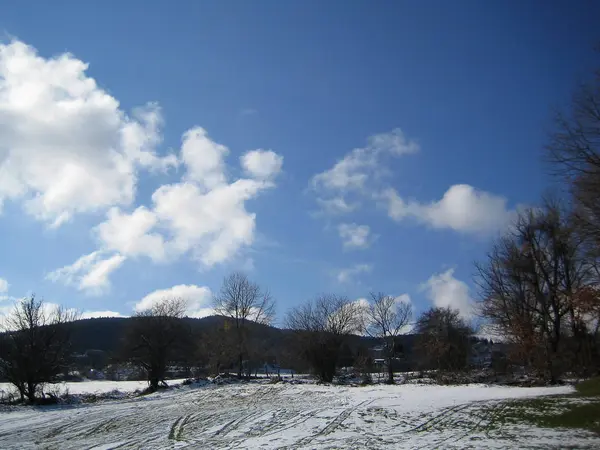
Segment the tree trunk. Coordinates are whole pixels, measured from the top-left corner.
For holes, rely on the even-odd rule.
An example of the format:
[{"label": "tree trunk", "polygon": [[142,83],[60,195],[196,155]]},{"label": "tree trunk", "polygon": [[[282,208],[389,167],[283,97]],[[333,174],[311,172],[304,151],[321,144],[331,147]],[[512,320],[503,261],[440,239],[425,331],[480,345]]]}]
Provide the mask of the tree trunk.
[{"label": "tree trunk", "polygon": [[387,383],[390,384],[394,384],[394,375],[393,368],[392,364],[393,358],[391,355],[389,358],[388,356],[388,378]]},{"label": "tree trunk", "polygon": [[150,390],[153,392],[155,392],[158,390],[159,380],[157,377],[153,376],[149,379]]},{"label": "tree trunk", "polygon": [[152,392],[156,392],[158,389],[159,383],[160,381],[159,372],[157,368],[151,368],[148,373],[148,377],[149,387]]},{"label": "tree trunk", "polygon": [[241,352],[239,353],[238,362],[238,378],[242,379],[243,365],[243,356]]},{"label": "tree trunk", "polygon": [[34,402],[35,404],[35,394],[36,386],[34,383],[30,382],[28,382],[27,391],[26,396],[27,394],[28,401],[33,404]]}]

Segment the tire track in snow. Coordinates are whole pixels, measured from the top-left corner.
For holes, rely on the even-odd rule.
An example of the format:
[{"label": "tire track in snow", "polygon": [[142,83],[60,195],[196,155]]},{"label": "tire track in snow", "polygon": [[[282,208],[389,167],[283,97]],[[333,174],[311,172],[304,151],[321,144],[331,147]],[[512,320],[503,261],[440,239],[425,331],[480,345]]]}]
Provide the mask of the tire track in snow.
[{"label": "tire track in snow", "polygon": [[457,413],[458,412],[472,405],[468,403],[466,404],[461,404],[450,407],[444,409],[443,412],[408,430],[404,431],[404,433],[419,432],[426,431]]},{"label": "tire track in snow", "polygon": [[340,413],[330,422],[321,430],[314,434],[301,439],[294,444],[288,448],[292,449],[296,449],[310,444],[314,440],[321,436],[325,436],[335,431],[352,413],[356,411],[359,407],[364,406],[373,402],[373,400],[366,400],[351,407],[345,409]]}]

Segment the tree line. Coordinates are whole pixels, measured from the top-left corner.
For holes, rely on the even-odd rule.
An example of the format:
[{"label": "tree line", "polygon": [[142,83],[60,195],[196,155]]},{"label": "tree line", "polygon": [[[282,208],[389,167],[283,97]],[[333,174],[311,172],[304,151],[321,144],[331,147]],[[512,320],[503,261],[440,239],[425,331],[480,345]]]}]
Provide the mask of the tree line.
[{"label": "tree line", "polygon": [[[467,367],[468,341],[472,331],[456,311],[442,308],[432,308],[419,317],[412,330],[412,305],[402,300],[382,293],[372,293],[368,300],[356,301],[340,295],[325,294],[291,309],[284,317],[285,342],[279,344],[277,353],[273,353],[273,346],[263,340],[263,327],[272,324],[275,316],[275,302],[268,290],[264,290],[242,273],[234,273],[224,279],[221,289],[214,299],[213,309],[223,320],[220,324],[197,333],[186,318],[186,301],[179,298],[166,298],[129,319],[121,340],[121,345],[111,360],[139,369],[148,382],[150,392],[165,386],[169,368],[174,366],[185,367],[189,375],[232,373],[241,378],[250,377],[260,364],[273,362],[311,373],[320,381],[331,382],[342,366],[351,365],[368,378],[373,368],[373,357],[368,346],[350,350],[351,337],[368,336],[372,345],[378,345],[387,373],[387,383],[394,383],[394,361],[403,356],[404,350],[398,338],[411,331],[419,336],[417,343],[424,367],[445,370],[461,370]],[[59,308],[49,309],[37,298],[31,297],[18,302],[13,312],[6,317],[5,331],[0,337],[0,377],[14,385],[23,401],[35,402],[45,398],[44,385],[54,381],[69,368],[72,339],[70,324],[79,317],[76,313]]]}]

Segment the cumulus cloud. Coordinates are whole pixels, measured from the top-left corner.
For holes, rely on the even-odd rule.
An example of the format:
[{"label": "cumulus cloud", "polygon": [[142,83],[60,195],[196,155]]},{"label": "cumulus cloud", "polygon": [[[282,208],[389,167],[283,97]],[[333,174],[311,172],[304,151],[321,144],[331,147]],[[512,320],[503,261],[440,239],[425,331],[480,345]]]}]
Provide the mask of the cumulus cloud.
[{"label": "cumulus cloud", "polygon": [[240,158],[241,165],[247,174],[252,178],[267,180],[277,175],[281,170],[283,162],[283,157],[270,150],[262,150],[253,150],[246,153]]},{"label": "cumulus cloud", "polygon": [[349,282],[355,278],[362,273],[368,273],[372,271],[372,264],[357,264],[353,266],[348,268],[339,269],[336,274],[336,278],[339,283],[345,283]]},{"label": "cumulus cloud", "polygon": [[138,312],[150,309],[156,304],[166,299],[175,298],[185,299],[187,306],[186,314],[190,317],[205,317],[214,314],[212,306],[212,291],[207,287],[192,285],[182,285],[174,286],[170,288],[153,291],[140,300],[134,307],[135,311]]},{"label": "cumulus cloud", "polygon": [[[152,194],[152,208],[140,207],[131,213],[125,213],[116,207],[110,210],[106,221],[95,229],[103,249],[116,251],[128,257],[145,255],[156,261],[172,260],[188,252],[206,268],[227,261],[236,255],[242,246],[252,245],[255,233],[255,214],[246,211],[245,202],[256,197],[259,193],[274,186],[269,179],[281,168],[282,157],[270,152],[263,152],[250,158],[253,162],[249,165],[257,179],[243,178],[229,182],[225,172],[225,164],[222,158],[230,152],[226,147],[212,141],[204,130],[197,129],[184,135],[182,149],[182,160],[186,170],[182,182],[161,186]],[[266,168],[261,165],[266,153]],[[269,161],[278,161],[274,167]],[[257,154],[249,151],[245,156]]]},{"label": "cumulus cloud", "polygon": [[85,291],[94,295],[99,295],[108,291],[111,285],[109,278],[110,274],[122,265],[126,259],[124,255],[116,254],[109,256],[99,250],[86,255],[82,256],[72,264],[58,269],[47,274],[46,278],[54,282],[61,282],[66,285],[74,286],[79,290]]},{"label": "cumulus cloud", "polygon": [[468,285],[464,282],[454,277],[454,269],[449,269],[444,272],[432,275],[420,288],[425,291],[427,296],[434,306],[439,307],[448,307],[458,310],[463,317],[470,318],[473,312],[473,300],[471,299]]},{"label": "cumulus cloud", "polygon": [[406,201],[392,188],[383,191],[381,197],[390,217],[398,222],[408,218],[411,218],[437,229],[452,229],[460,232],[482,234],[489,234],[506,228],[514,217],[516,212],[507,208],[507,200],[503,197],[479,190],[469,185],[462,184],[451,186],[440,200],[429,203],[420,203],[413,201]]},{"label": "cumulus cloud", "polygon": [[356,211],[367,198],[376,200],[387,209],[388,215],[398,222],[409,218],[438,229],[451,229],[462,232],[477,234],[487,234],[502,230],[509,226],[515,215],[514,210],[508,209],[506,198],[479,190],[467,184],[452,185],[439,200],[428,203],[407,200],[384,181],[389,173],[385,158],[419,152],[419,147],[417,143],[408,139],[398,128],[391,132],[372,136],[365,147],[357,148],[348,153],[331,168],[314,176],[310,182],[310,187],[317,195],[316,200],[320,207],[319,215],[340,215]]},{"label": "cumulus cloud", "polygon": [[210,190],[226,183],[225,163],[224,159],[229,153],[229,148],[210,139],[206,131],[199,126],[187,131],[183,136],[181,151],[181,159],[185,163],[187,170],[186,179],[195,182],[202,190]]},{"label": "cumulus cloud", "polygon": [[168,244],[173,252],[180,254],[191,251],[194,257],[207,267],[226,261],[236,254],[241,247],[251,245],[254,239],[255,223],[255,214],[247,211],[245,207],[245,201],[255,197],[260,191],[268,186],[253,180],[241,179],[214,189],[205,194],[193,183],[181,183],[162,187],[154,193],[152,198],[155,205],[155,213],[170,231],[173,237]]},{"label": "cumulus cloud", "polygon": [[156,261],[163,261],[166,256],[164,237],[157,233],[150,232],[158,224],[158,219],[154,213],[142,205],[129,214],[122,211],[116,207],[109,210],[106,221],[98,225],[95,229],[97,236],[107,250],[112,250],[131,257],[145,255]]},{"label": "cumulus cloud", "polygon": [[[225,159],[231,153],[227,147],[210,138],[206,130],[197,125],[184,133],[178,154],[160,155],[157,150],[162,141],[163,119],[159,105],[151,103],[128,112],[122,110],[118,100],[101,88],[87,73],[88,64],[67,53],[50,58],[39,56],[33,47],[16,40],[0,46],[0,212],[7,201],[19,202],[27,213],[53,227],[59,226],[81,213],[107,214],[105,220],[92,230],[98,244],[97,250],[48,275],[50,279],[67,283],[82,290],[104,292],[110,286],[109,277],[127,258],[147,257],[156,262],[169,262],[188,253],[206,267],[232,259],[243,246],[252,244],[255,231],[255,215],[246,209],[246,201],[255,198],[266,189],[274,187],[273,179],[282,169],[283,158],[270,150],[252,150],[241,156],[240,163],[247,178],[231,179]],[[141,175],[181,167],[181,178],[172,184],[160,186],[154,192],[151,205],[141,206],[135,204],[138,179]]]},{"label": "cumulus cloud", "polygon": [[[399,129],[395,129],[390,132],[375,135],[370,137],[366,146],[354,149],[346,155],[331,168],[314,176],[310,182],[311,188],[318,194],[319,202],[322,206],[333,208],[337,213],[344,212],[344,206],[348,205],[348,201],[345,196],[357,192],[364,191],[373,183],[377,183],[387,172],[383,163],[384,157],[397,156],[418,152],[419,148],[417,143],[406,138],[403,132]],[[327,212],[326,208],[321,212]]]},{"label": "cumulus cloud", "polygon": [[134,199],[138,170],[143,169],[162,169],[177,164],[173,156],[161,157],[156,154],[155,147],[160,141],[160,127],[162,119],[158,106],[151,104],[138,108],[130,116],[120,109],[118,101],[98,86],[95,80],[86,75],[87,64],[67,53],[47,59],[38,55],[34,49],[18,40],[0,46],[0,206],[7,200],[20,200],[29,214],[54,226],[59,226],[77,213],[97,212],[114,205],[130,205]]},{"label": "cumulus cloud", "polygon": [[338,226],[338,233],[343,242],[343,247],[346,249],[364,249],[369,247],[373,241],[373,237],[370,233],[370,227],[366,225],[358,225],[354,223],[343,223]]}]

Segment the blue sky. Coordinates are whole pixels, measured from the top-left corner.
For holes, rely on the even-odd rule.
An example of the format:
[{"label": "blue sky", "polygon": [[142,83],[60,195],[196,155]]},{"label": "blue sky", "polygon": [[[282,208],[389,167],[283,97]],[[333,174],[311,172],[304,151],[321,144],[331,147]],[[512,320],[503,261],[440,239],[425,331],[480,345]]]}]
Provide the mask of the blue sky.
[{"label": "blue sky", "polygon": [[190,297],[190,314],[208,314],[210,295],[229,271],[242,270],[274,294],[280,318],[289,307],[322,292],[336,292],[360,299],[373,289],[394,295],[409,294],[417,312],[433,305],[452,305],[467,314],[475,293],[472,285],[473,261],[482,258],[492,238],[505,227],[518,205],[532,205],[551,182],[540,159],[553,109],[567,105],[572,90],[595,66],[599,6],[592,2],[478,2],[346,2],[340,1],[130,2],[4,2],[0,7],[0,28],[4,35],[0,54],[0,234],[2,241],[0,256],[0,308],[6,308],[12,298],[34,292],[50,301],[92,313],[111,312],[127,315],[167,294]]}]

